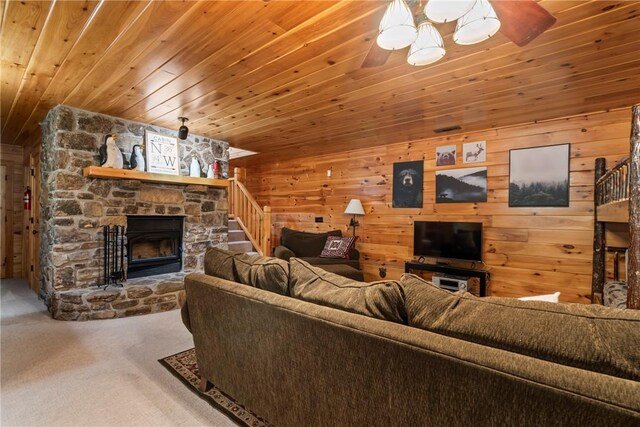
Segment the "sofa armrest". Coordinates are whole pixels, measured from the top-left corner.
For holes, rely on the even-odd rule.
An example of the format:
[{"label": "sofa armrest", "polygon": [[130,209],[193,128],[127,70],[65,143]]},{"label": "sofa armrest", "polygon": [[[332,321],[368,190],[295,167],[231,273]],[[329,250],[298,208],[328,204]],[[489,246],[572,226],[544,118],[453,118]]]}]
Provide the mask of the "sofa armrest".
[{"label": "sofa armrest", "polygon": [[284,246],[277,246],[274,250],[274,254],[276,258],[282,259],[288,262],[290,258],[296,256],[294,252]]},{"label": "sofa armrest", "polygon": [[189,331],[190,332],[192,333],[190,315],[187,301],[185,299],[185,301],[181,308],[181,316],[183,323]]}]

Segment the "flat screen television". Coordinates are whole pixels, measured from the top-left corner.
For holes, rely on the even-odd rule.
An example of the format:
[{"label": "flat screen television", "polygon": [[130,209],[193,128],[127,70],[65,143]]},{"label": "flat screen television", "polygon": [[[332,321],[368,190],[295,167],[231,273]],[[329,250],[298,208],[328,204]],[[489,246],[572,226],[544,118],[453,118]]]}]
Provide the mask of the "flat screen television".
[{"label": "flat screen television", "polygon": [[414,256],[418,257],[459,260],[478,262],[482,262],[482,223],[466,222],[447,222],[425,221],[414,221]]}]

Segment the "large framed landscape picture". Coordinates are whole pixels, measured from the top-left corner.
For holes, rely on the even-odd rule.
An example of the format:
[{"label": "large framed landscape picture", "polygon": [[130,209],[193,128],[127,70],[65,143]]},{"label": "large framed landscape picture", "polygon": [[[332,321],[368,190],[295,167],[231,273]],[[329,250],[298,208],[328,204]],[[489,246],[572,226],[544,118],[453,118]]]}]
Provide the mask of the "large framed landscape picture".
[{"label": "large framed landscape picture", "polygon": [[487,201],[487,167],[479,167],[477,168],[465,168],[436,171],[436,195],[435,199],[436,203],[454,203],[483,202]]},{"label": "large framed landscape picture", "polygon": [[570,144],[548,146],[510,150],[509,181],[509,207],[569,207],[569,170]]}]

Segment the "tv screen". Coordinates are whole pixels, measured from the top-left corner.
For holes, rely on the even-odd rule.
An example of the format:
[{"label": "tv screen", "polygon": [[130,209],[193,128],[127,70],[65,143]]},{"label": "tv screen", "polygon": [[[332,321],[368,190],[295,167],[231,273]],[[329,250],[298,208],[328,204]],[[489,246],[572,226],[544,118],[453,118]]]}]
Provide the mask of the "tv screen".
[{"label": "tv screen", "polygon": [[448,222],[414,221],[414,256],[451,259],[471,261],[482,261],[482,223],[462,222]]}]

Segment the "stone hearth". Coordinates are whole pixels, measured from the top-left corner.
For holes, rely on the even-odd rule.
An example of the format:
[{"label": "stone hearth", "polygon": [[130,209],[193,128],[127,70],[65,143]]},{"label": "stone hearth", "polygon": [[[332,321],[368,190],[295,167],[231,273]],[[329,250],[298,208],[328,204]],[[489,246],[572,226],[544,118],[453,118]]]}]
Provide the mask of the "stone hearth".
[{"label": "stone hearth", "polygon": [[[194,185],[177,185],[83,177],[82,168],[99,164],[98,150],[106,134],[114,132],[118,134],[117,142],[127,160],[134,144],[143,144],[144,129],[170,136],[177,136],[175,131],[58,105],[50,111],[42,126],[42,149],[41,166],[42,188],[40,229],[41,294],[56,319],[83,320],[119,317],[170,310],[178,307],[183,297],[182,276],[188,272],[202,271],[205,251],[209,246],[227,247],[228,206],[226,189]],[[103,225],[127,225],[127,215],[182,216],[184,220],[182,258],[183,272],[127,280],[123,288],[109,287],[106,291],[99,287],[103,282]],[[221,162],[223,172],[228,172],[228,146],[226,142],[190,135],[186,141],[179,140],[181,175],[188,175],[188,164],[193,154],[204,164],[208,164],[217,159]]]}]

